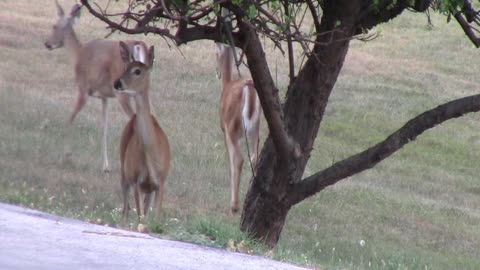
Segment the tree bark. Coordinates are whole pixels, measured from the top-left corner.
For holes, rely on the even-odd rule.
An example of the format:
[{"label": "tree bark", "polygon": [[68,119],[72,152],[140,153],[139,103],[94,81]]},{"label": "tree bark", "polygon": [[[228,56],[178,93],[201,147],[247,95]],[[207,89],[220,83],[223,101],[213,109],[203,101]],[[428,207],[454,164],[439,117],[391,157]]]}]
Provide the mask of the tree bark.
[{"label": "tree bark", "polygon": [[259,239],[267,245],[272,247],[275,246],[279,239],[290,207],[282,202],[288,191],[288,174],[284,167],[278,165],[274,146],[271,139],[268,138],[262,151],[256,171],[257,173],[251,182],[251,186],[247,194],[244,204],[241,220],[241,230],[247,232],[255,239]]},{"label": "tree bark", "polygon": [[[318,35],[312,54],[288,91],[283,110],[286,132],[297,146],[299,154],[291,154],[282,157],[275,150],[274,142],[269,136],[262,150],[256,172],[245,200],[241,221],[241,229],[270,246],[274,246],[278,241],[289,210],[291,206],[286,199],[295,183],[301,179],[312,149],[329,97],[337,79],[348,50],[349,41],[354,33],[354,29],[348,26],[348,21],[343,20],[344,25],[338,26],[337,22],[340,18],[336,16],[328,16],[326,12],[319,26],[323,34]],[[248,62],[253,78],[257,68],[254,64]],[[248,50],[246,54],[248,60]]]}]

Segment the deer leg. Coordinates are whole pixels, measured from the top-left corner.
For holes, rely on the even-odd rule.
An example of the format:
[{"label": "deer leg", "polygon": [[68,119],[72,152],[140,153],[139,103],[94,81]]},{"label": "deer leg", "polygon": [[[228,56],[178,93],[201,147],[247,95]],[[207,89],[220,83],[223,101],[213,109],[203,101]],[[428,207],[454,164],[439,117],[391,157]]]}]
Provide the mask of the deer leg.
[{"label": "deer leg", "polygon": [[160,179],[159,184],[159,185],[155,191],[155,219],[158,221],[160,218],[162,208],[164,192],[164,179]]},{"label": "deer leg", "polygon": [[123,94],[117,94],[117,98],[123,110],[127,115],[130,118],[135,114],[132,108],[130,101],[130,99],[127,95]]},{"label": "deer leg", "polygon": [[[71,127],[75,118],[79,111],[83,108],[86,103],[88,97],[85,92],[81,90],[81,87],[78,92],[78,94],[74,109],[68,121],[68,123]],[[66,160],[70,160],[72,155],[72,153],[71,146],[64,146],[65,158]],[[69,133],[71,132],[69,129]]]},{"label": "deer leg", "polygon": [[102,98],[102,120],[103,132],[102,143],[103,163],[103,171],[104,173],[108,173],[110,172],[110,168],[108,160],[107,142],[108,126],[108,117],[107,113],[108,107],[108,103],[106,98]]},{"label": "deer leg", "polygon": [[160,178],[158,172],[153,164],[152,160],[149,155],[150,154],[146,153],[145,161],[149,175],[149,179],[152,183],[153,187],[155,191],[155,218],[158,220],[160,217],[161,206],[163,198],[163,184],[164,178]]},{"label": "deer leg", "polygon": [[88,97],[86,92],[81,90],[79,90],[75,106],[73,111],[71,115],[69,120],[69,124],[72,124],[75,118],[79,111],[83,108],[86,103]]},{"label": "deer leg", "polygon": [[147,216],[147,214],[151,205],[151,201],[153,194],[153,192],[148,192],[150,193],[145,194],[144,203],[144,215]]},{"label": "deer leg", "polygon": [[258,161],[258,156],[259,136],[259,128],[258,121],[257,123],[252,129],[248,130],[247,131],[247,138],[250,156],[251,165],[253,169],[255,169],[257,161]]},{"label": "deer leg", "polygon": [[225,141],[226,141],[227,150],[229,158],[230,171],[231,189],[231,200],[230,205],[231,213],[233,214],[237,213],[239,209],[238,204],[238,199],[240,179],[241,172],[243,163],[243,159],[241,154],[239,145],[238,140],[234,141],[229,137],[226,131]]},{"label": "deer leg", "polygon": [[123,199],[123,208],[122,212],[124,220],[125,221],[127,221],[129,209],[128,197],[130,189],[129,181],[128,183],[122,174],[122,179],[121,179]]},{"label": "deer leg", "polygon": [[142,210],[140,196],[139,192],[139,188],[138,184],[135,184],[133,187],[134,193],[134,197],[137,213],[138,217],[138,221],[140,222],[142,217],[141,208]]}]

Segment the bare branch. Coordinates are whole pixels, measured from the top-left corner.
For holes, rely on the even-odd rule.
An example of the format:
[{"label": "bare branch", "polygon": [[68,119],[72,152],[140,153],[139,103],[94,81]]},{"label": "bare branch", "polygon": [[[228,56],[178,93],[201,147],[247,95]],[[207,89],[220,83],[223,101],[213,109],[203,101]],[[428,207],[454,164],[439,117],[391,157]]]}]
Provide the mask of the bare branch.
[{"label": "bare branch", "polygon": [[152,7],[149,11],[145,13],[142,19],[137,23],[137,27],[140,27],[146,25],[156,18],[156,17],[161,16],[160,13],[161,10],[159,6],[160,6],[160,3],[156,3],[154,7]]},{"label": "bare branch", "polygon": [[270,134],[277,153],[278,160],[285,163],[293,154],[295,150],[295,145],[294,141],[288,134],[285,125],[283,111],[278,93],[278,89],[276,88],[269,70],[260,41],[256,32],[250,25],[242,21],[239,24],[241,31],[246,34],[249,41],[245,49],[245,55],[247,59],[249,68],[265,115],[269,129]]},{"label": "bare branch", "polygon": [[265,15],[271,22],[272,23],[280,27],[282,27],[282,23],[275,18],[271,13],[266,10],[260,5],[256,2],[254,2],[255,6],[259,12]]},{"label": "bare branch", "polygon": [[[292,43],[292,39],[290,31],[290,25],[288,22],[287,24],[286,30],[287,38],[288,60],[289,62],[289,86],[293,84],[292,83],[295,77],[294,57],[293,47]],[[285,14],[289,14],[289,7],[288,2],[284,2],[284,4]]]},{"label": "bare branch", "polygon": [[353,38],[360,41],[367,42],[374,40],[380,36],[377,32],[373,33],[367,33],[354,36]]},{"label": "bare branch", "polygon": [[480,41],[479,39],[472,30],[472,28],[462,15],[462,13],[460,12],[456,12],[454,16],[455,18],[462,28],[467,36],[478,49],[480,46]]},{"label": "bare branch", "polygon": [[287,196],[287,203],[292,206],[324,189],[329,186],[334,184],[343,179],[371,168],[391,155],[408,143],[416,139],[417,136],[447,120],[460,117],[468,113],[480,111],[480,95],[474,95],[445,103],[431,110],[427,111],[408,121],[405,125],[378,144],[364,151],[336,163],[330,167],[307,178],[293,185],[291,191]]},{"label": "bare branch", "polygon": [[165,4],[165,1],[163,0],[159,0],[163,9],[163,11],[167,14],[168,18],[175,21],[179,21],[184,19],[184,18],[180,16],[176,16],[171,13],[169,9],[168,10]]},{"label": "bare branch", "polygon": [[101,20],[114,29],[117,29],[123,32],[130,34],[139,34],[152,33],[161,35],[176,40],[176,37],[170,33],[171,32],[167,29],[162,29],[154,27],[146,26],[141,27],[133,29],[131,28],[124,27],[124,26],[114,22],[110,20],[92,8],[88,2],[88,0],[81,0],[81,3],[88,9],[90,13]]},{"label": "bare branch", "polygon": [[306,0],[306,2],[310,11],[311,15],[313,19],[315,28],[317,33],[319,33],[321,32],[320,21],[317,12],[317,10],[314,5],[312,1],[313,0]]},{"label": "bare branch", "polygon": [[[194,21],[192,21],[188,18],[180,20],[175,34],[172,34],[168,28],[161,28],[149,25],[149,22],[156,17],[161,17],[169,19],[168,16],[160,16],[159,13],[163,8],[151,12],[153,13],[147,13],[149,20],[144,17],[145,21],[139,20],[135,27],[131,28],[123,25],[123,20],[121,24],[117,23],[110,19],[101,12],[97,11],[89,4],[88,0],[81,0],[81,3],[87,8],[90,13],[104,22],[111,28],[130,34],[146,34],[148,33],[157,34],[163,37],[169,38],[175,42],[177,46],[183,44],[193,41],[203,39],[217,41],[221,41],[221,37],[218,32],[216,26],[202,25],[198,24]],[[244,45],[240,34],[232,31],[232,37],[235,45],[241,47]],[[187,27],[188,23],[194,27]],[[221,0],[218,2],[225,1],[226,0]],[[126,20],[127,23],[130,20]]]}]

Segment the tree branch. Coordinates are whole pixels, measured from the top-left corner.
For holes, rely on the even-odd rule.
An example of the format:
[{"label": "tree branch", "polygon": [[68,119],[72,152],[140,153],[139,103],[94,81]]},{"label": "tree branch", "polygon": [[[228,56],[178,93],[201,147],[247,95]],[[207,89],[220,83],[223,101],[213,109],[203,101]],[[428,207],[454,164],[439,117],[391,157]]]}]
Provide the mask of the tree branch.
[{"label": "tree branch", "polygon": [[[291,86],[293,81],[295,77],[294,55],[293,49],[292,38],[291,33],[290,24],[289,22],[286,26],[287,42],[288,55],[289,69],[289,82],[288,86]],[[288,17],[290,13],[289,9],[289,5],[287,1],[285,1],[284,3],[285,15],[286,13]]]},{"label": "tree branch", "polygon": [[246,36],[246,40],[249,41],[245,48],[245,54],[251,74],[253,80],[256,88],[269,129],[270,135],[273,141],[279,161],[287,161],[295,151],[295,145],[292,138],[288,135],[283,116],[283,111],[277,89],[274,83],[267,63],[265,57],[265,53],[262,48],[261,44],[255,29],[246,22],[240,21],[239,24],[240,29]]},{"label": "tree branch", "polygon": [[286,199],[288,205],[292,206],[317,193],[327,187],[334,184],[343,179],[371,168],[388,157],[408,143],[414,140],[425,131],[434,127],[447,120],[459,117],[467,113],[480,111],[480,95],[474,95],[445,103],[431,110],[425,112],[410,120],[406,124],[383,141],[372,147],[364,151],[336,163],[330,167],[307,178],[293,185],[291,191]]},{"label": "tree branch", "polygon": [[461,12],[457,12],[454,16],[457,21],[460,25],[467,36],[478,49],[480,46],[480,41],[479,39],[472,30],[472,28],[462,15],[462,13]]},{"label": "tree branch", "polygon": [[389,21],[397,16],[403,12],[407,7],[418,12],[424,12],[431,4],[432,0],[416,0],[412,1],[408,0],[381,0],[375,4],[374,1],[367,1],[368,6],[365,7],[357,22],[358,26],[364,29],[370,29],[378,24],[383,23]]},{"label": "tree branch", "polygon": [[[187,23],[190,19],[185,20],[181,19],[176,33],[172,34],[169,29],[166,29],[148,25],[148,24],[155,16],[149,13],[147,14],[148,19],[142,20],[133,28],[129,28],[122,25],[111,20],[105,15],[97,11],[90,5],[88,0],[81,0],[81,2],[88,10],[91,14],[107,24],[108,26],[112,28],[128,34],[145,34],[150,33],[159,35],[173,40],[177,46],[186,43],[197,40],[209,40],[221,42],[221,37],[215,26],[199,25],[195,25],[192,27],[187,27]],[[243,40],[240,34],[236,32],[232,32],[232,37],[236,46],[243,47]],[[157,18],[159,11],[156,12]]]},{"label": "tree branch", "polygon": [[478,38],[473,30],[477,30],[470,24],[474,23],[480,26],[480,18],[477,11],[473,8],[469,0],[464,0],[463,5],[460,11],[454,10],[451,11],[457,21],[462,28],[464,32],[467,36],[478,49],[480,46],[480,39]]},{"label": "tree branch", "polygon": [[306,0],[306,2],[310,11],[311,15],[313,19],[314,24],[316,32],[316,33],[320,33],[321,29],[320,25],[320,21],[318,15],[317,10],[314,5],[312,1],[313,0]]},{"label": "tree branch", "polygon": [[139,27],[134,29],[125,27],[108,19],[102,14],[93,9],[87,0],[81,0],[81,2],[88,10],[91,14],[107,24],[114,29],[119,30],[128,34],[139,34],[152,33],[161,35],[173,39],[171,40],[176,40],[176,37],[170,33],[169,29],[163,29],[155,27],[145,26]]}]

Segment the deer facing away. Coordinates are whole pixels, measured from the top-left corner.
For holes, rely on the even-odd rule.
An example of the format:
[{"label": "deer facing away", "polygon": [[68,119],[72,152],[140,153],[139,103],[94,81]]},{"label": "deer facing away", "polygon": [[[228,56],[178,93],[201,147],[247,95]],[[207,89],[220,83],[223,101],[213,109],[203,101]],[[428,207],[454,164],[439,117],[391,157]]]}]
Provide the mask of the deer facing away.
[{"label": "deer facing away", "polygon": [[255,168],[258,156],[259,132],[260,119],[261,109],[260,102],[252,81],[243,79],[236,80],[232,80],[233,53],[233,49],[220,43],[216,43],[217,74],[220,78],[222,83],[222,89],[220,101],[220,125],[223,132],[229,160],[231,188],[231,196],[230,209],[233,215],[238,211],[238,202],[239,188],[243,159],[240,148],[240,140],[246,136],[246,140],[248,144],[250,156],[251,166]]},{"label": "deer facing away", "polygon": [[[126,65],[121,59],[119,41],[100,39],[96,39],[84,44],[79,41],[73,28],[80,15],[81,6],[77,4],[73,6],[69,15],[65,15],[64,11],[56,0],[58,19],[53,26],[51,35],[44,44],[49,50],[64,47],[69,51],[74,62],[75,81],[78,88],[78,96],[72,113],[69,119],[71,125],[77,113],[83,108],[86,103],[88,96],[98,97],[102,102],[102,117],[103,135],[102,139],[103,171],[106,172],[110,171],[107,150],[107,132],[108,128],[107,107],[107,99],[115,97],[113,89],[113,82],[126,70]],[[147,47],[145,43],[141,41],[130,40],[125,42],[133,53],[133,57],[138,61],[145,61]],[[127,97],[119,94],[117,97],[125,113],[130,117],[134,114]]]},{"label": "deer facing away", "polygon": [[134,60],[126,43],[120,42],[122,60],[129,65],[126,70],[114,84],[115,89],[119,92],[133,97],[136,107],[136,113],[124,128],[121,139],[120,148],[121,174],[121,184],[123,195],[123,215],[126,220],[129,211],[128,198],[130,187],[133,187],[134,198],[138,216],[141,220],[141,205],[142,201],[140,195],[144,193],[143,204],[144,202],[143,215],[146,215],[150,206],[152,196],[155,192],[155,202],[154,206],[156,219],[160,217],[164,191],[164,184],[170,168],[170,151],[167,137],[161,128],[156,119],[152,114],[150,108],[149,96],[150,72],[152,68],[154,59],[154,48],[150,47],[146,64]]}]

